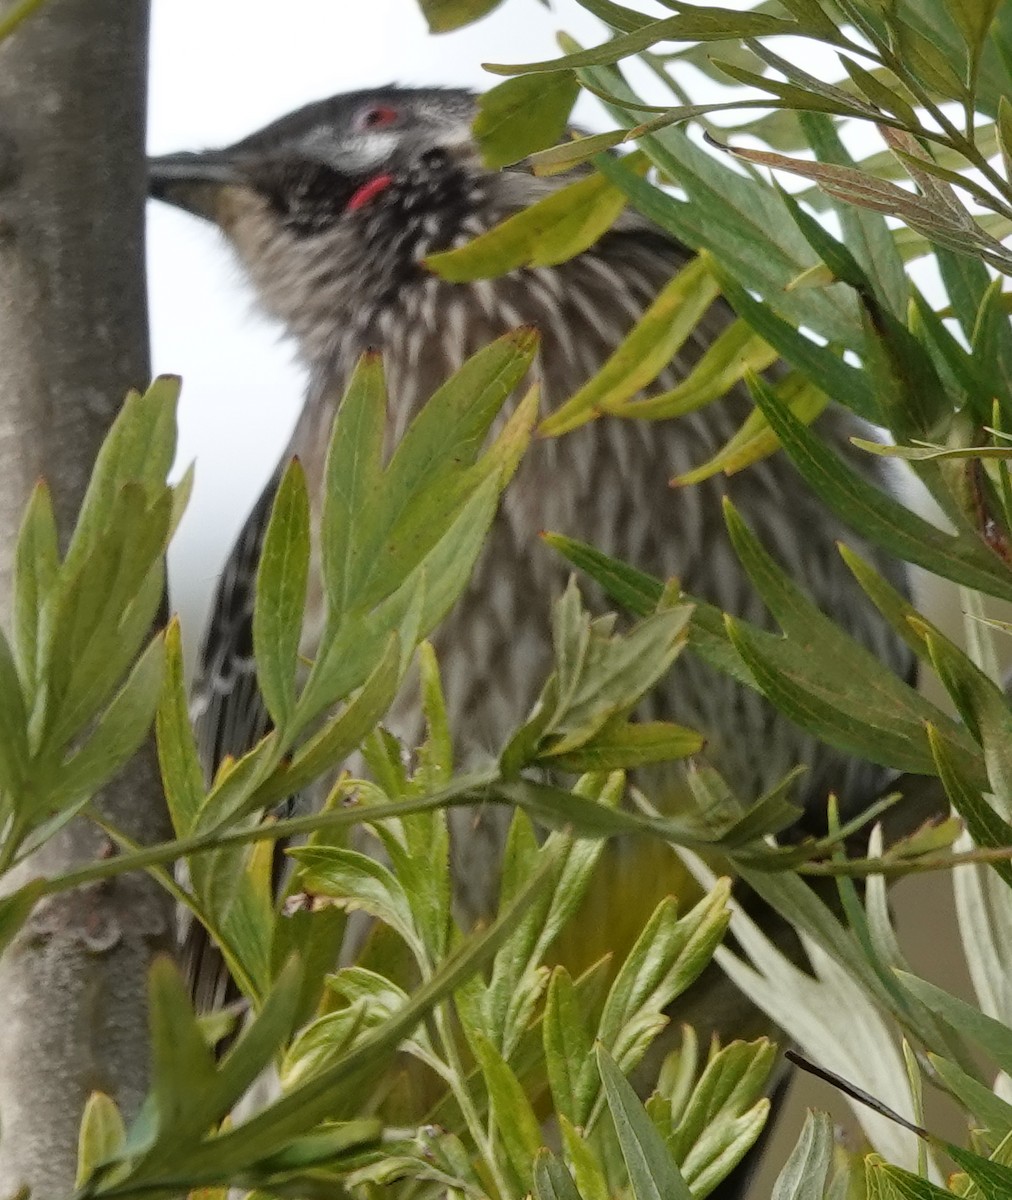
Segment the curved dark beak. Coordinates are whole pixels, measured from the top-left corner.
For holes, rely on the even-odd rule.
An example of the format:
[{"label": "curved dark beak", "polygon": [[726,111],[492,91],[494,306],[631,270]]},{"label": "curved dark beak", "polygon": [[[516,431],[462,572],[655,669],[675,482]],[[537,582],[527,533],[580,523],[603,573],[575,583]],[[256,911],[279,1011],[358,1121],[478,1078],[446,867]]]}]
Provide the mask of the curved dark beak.
[{"label": "curved dark beak", "polygon": [[148,194],[153,198],[160,200],[217,223],[219,202],[224,189],[233,186],[241,186],[247,182],[236,166],[234,159],[228,151],[211,151],[207,152],[184,152],[148,158]]}]

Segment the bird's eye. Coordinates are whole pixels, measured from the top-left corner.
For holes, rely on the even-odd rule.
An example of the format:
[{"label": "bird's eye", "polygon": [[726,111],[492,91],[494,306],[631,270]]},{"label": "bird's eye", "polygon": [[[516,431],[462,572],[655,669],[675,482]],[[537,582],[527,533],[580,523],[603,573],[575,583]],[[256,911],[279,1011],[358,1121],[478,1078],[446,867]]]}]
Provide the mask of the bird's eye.
[{"label": "bird's eye", "polygon": [[399,115],[398,110],[392,106],[377,104],[363,109],[358,115],[355,123],[359,130],[372,130],[388,128],[397,122]]}]

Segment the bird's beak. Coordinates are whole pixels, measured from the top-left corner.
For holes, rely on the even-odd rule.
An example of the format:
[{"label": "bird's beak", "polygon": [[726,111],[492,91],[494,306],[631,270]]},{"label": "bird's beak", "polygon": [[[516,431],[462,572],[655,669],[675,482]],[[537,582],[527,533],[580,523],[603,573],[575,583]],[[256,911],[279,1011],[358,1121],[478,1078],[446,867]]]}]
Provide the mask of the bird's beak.
[{"label": "bird's beak", "polygon": [[222,203],[229,189],[249,184],[236,166],[234,159],[226,150],[195,153],[185,152],[150,158],[148,162],[148,193],[153,198],[161,200],[218,224],[222,224]]}]

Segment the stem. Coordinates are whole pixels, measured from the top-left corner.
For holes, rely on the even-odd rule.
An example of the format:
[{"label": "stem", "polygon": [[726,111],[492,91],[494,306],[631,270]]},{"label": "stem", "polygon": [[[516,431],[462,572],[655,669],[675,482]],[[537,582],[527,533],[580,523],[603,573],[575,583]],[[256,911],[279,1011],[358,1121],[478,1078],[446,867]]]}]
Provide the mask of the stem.
[{"label": "stem", "polygon": [[[94,862],[77,870],[46,880],[39,895],[53,895],[86,884],[111,878],[127,871],[150,868],[170,863],[188,855],[265,840],[277,840],[322,829],[341,828],[379,819],[474,802],[481,798],[479,793],[499,779],[497,772],[491,771],[462,778],[458,784],[433,795],[335,812],[328,812],[257,825],[253,828],[227,833],[212,831],[150,846],[113,858]],[[106,830],[119,841],[122,835]]]},{"label": "stem", "polygon": [[910,875],[940,871],[948,871],[956,867],[975,864],[989,864],[1012,861],[1012,846],[999,847],[979,847],[974,850],[954,853],[928,854],[906,860],[891,861],[878,858],[864,858],[852,859],[839,863],[832,862],[806,863],[795,868],[799,874],[817,877],[829,877],[847,875],[858,877],[881,875],[887,878],[898,878]]}]

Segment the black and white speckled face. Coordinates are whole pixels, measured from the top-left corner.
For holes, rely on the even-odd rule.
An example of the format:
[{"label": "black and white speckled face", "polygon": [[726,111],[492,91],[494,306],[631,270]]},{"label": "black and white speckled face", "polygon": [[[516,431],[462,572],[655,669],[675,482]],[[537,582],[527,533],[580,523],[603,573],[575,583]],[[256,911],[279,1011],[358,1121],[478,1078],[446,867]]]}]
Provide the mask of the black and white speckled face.
[{"label": "black and white speckled face", "polygon": [[310,104],[223,150],[166,156],[152,160],[150,170],[152,195],[216,221],[227,233],[234,210],[222,201],[229,190],[241,189],[256,195],[268,208],[273,219],[296,236],[311,238],[344,223],[353,228],[379,203],[388,211],[398,208],[417,219],[422,209],[446,214],[457,209],[480,167],[469,129],[475,113],[475,98],[469,91],[445,89],[400,89],[392,87],[346,94]]},{"label": "black and white speckled face", "polygon": [[477,166],[469,130],[476,106],[472,94],[457,90],[386,88],[352,93],[312,104],[264,128],[226,151],[237,169],[270,204],[278,219],[296,236],[312,237],[345,220],[357,225],[375,204],[418,217],[422,208],[445,214],[459,208],[469,184],[467,167]]}]

